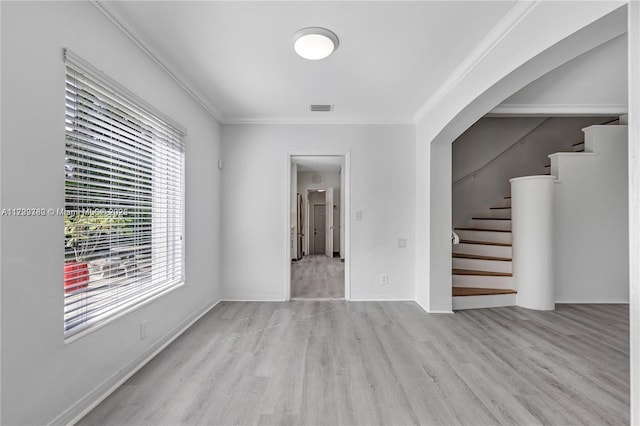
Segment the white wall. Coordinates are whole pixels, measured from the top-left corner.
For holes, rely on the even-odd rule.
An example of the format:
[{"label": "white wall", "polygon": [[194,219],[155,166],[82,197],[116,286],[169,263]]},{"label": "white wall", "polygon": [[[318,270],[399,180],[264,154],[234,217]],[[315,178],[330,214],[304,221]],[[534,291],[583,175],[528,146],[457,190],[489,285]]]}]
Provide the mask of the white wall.
[{"label": "white wall", "polygon": [[[220,175],[216,166],[220,147],[219,125],[204,110],[146,56],[89,2],[1,2],[1,91],[2,113],[1,204],[3,208],[61,208],[64,204],[64,104],[65,70],[61,50],[66,46],[187,128],[186,157],[186,285],[66,345],[63,333],[63,217],[2,217],[1,285],[2,353],[1,367],[2,415],[0,423],[29,425],[67,422],[148,355],[176,331],[219,299],[220,257],[219,213]],[[148,322],[148,339],[140,341],[139,323]]]},{"label": "white wall", "polygon": [[501,111],[510,107],[515,111],[527,111],[541,113],[545,111],[552,111],[594,113],[600,112],[618,114],[626,112],[627,102],[627,36],[624,34],[589,51],[550,72],[511,96],[495,109]]},{"label": "white wall", "polygon": [[[298,175],[298,192],[305,198],[307,189],[324,189],[333,188],[333,200],[336,207],[333,218],[335,231],[334,232],[334,252],[340,252],[341,234],[344,230],[341,221],[341,212],[342,207],[341,200],[341,172],[332,172],[320,171],[318,172],[300,172]],[[315,184],[311,181],[314,175],[320,176],[320,184]],[[313,223],[311,220],[309,223]]]},{"label": "white wall", "polygon": [[545,117],[513,117],[505,118],[483,117],[475,123],[454,141],[452,148],[452,181],[455,182],[473,172],[488,163],[514,143],[528,134],[545,121]]},{"label": "white wall", "polygon": [[[414,299],[413,275],[414,195],[415,169],[410,159],[414,157],[414,127],[410,125],[363,125],[297,124],[247,125],[225,124],[222,128],[225,167],[223,175],[223,220],[225,224],[222,235],[224,268],[223,272],[224,294],[225,299],[283,300],[285,296],[285,258],[283,239],[286,234],[283,223],[287,213],[283,205],[286,185],[287,153],[298,155],[323,153],[325,155],[351,153],[351,211],[346,213],[351,215],[351,248],[346,260],[351,263],[351,299]],[[389,274],[389,285],[379,285],[379,274]],[[265,189],[253,197],[245,197],[257,185]],[[407,248],[397,248],[397,238],[407,238]],[[363,210],[363,218],[360,222],[353,219],[354,210]],[[258,214],[253,204],[263,205]]]},{"label": "white wall", "polygon": [[[609,121],[612,117],[556,117],[545,119],[540,117],[530,118],[497,118],[485,117],[477,122],[457,139],[453,145],[453,171],[454,181],[452,193],[453,225],[457,227],[466,226],[472,216],[482,214],[486,216],[489,212],[488,208],[497,204],[510,193],[509,178],[545,174],[544,166],[550,162],[548,155],[557,152],[572,151],[572,144],[584,141],[583,128],[593,124],[599,124]],[[496,159],[504,151],[519,140],[518,144]],[[489,163],[485,169],[478,170]],[[457,183],[455,181],[467,177]]]},{"label": "white wall", "polygon": [[629,302],[629,236],[627,178],[627,126],[594,126],[586,130],[586,151],[597,155],[553,155],[552,160],[553,174],[558,178],[554,194],[554,233],[556,301],[560,303],[594,303]]}]

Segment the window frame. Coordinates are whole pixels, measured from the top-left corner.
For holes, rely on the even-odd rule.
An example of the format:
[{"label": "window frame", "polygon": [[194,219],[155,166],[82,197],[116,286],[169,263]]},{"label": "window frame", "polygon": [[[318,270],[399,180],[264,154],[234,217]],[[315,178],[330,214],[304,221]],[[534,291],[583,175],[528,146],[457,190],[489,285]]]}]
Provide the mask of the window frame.
[{"label": "window frame", "polygon": [[[172,172],[174,167],[179,171],[179,175],[169,178],[171,189],[179,189],[178,202],[168,200],[173,197],[166,192],[158,191],[157,186],[165,186],[152,177],[149,185],[152,205],[156,196],[167,199],[161,207],[161,214],[166,215],[164,228],[173,229],[165,243],[167,248],[162,250],[161,254],[171,258],[171,262],[178,263],[177,273],[173,265],[170,279],[154,278],[154,266],[159,265],[161,269],[167,269],[168,261],[153,259],[153,254],[149,254],[150,265],[149,281],[144,283],[138,274],[128,284],[134,284],[130,295],[115,297],[115,307],[107,307],[105,311],[97,314],[92,313],[68,329],[67,317],[67,294],[63,289],[63,332],[65,343],[70,343],[99,329],[117,319],[185,285],[186,266],[185,257],[186,250],[185,227],[186,212],[185,208],[186,194],[185,186],[186,170],[186,129],[166,115],[118,83],[65,47],[63,51],[65,66],[65,83],[70,77],[68,68],[97,82],[115,95],[133,106],[140,115],[135,116],[142,121],[149,117],[166,125],[177,138],[151,138],[151,146],[150,155],[152,159],[148,169],[152,176],[157,165],[158,150],[167,150],[159,157],[168,161],[168,168],[160,170]],[[155,207],[150,209],[150,228],[142,234],[150,236],[149,253],[158,248],[154,234],[163,229],[154,224]],[[73,119],[74,130],[65,129],[65,153],[71,147],[78,147],[78,133],[74,133],[78,121],[77,117]],[[105,289],[96,293],[97,296],[106,298],[118,293],[117,288],[107,284]],[[115,104],[109,104],[106,108],[106,112],[116,115]],[[65,210],[67,207],[67,186],[70,178],[65,174]],[[137,165],[134,169],[138,172],[142,170],[146,170],[146,166]],[[146,205],[138,203],[133,205],[139,209],[144,209]],[[68,121],[69,116],[65,112],[65,126],[69,126]],[[122,155],[121,150],[115,149],[115,154]],[[121,195],[113,199],[123,201]],[[113,138],[123,144],[123,139]],[[135,139],[142,139],[142,135],[137,135]],[[65,263],[68,254],[65,248]],[[83,170],[94,170],[92,166]],[[64,103],[68,103],[66,93]],[[88,178],[87,183],[95,182]],[[83,293],[82,288],[77,294]],[[103,139],[99,143],[106,143]]]}]

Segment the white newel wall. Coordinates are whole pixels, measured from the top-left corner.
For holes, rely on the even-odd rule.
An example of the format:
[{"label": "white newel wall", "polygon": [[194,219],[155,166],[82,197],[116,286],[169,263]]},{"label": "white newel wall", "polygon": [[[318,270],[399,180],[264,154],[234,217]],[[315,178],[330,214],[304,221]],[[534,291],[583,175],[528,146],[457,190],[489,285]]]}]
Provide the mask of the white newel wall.
[{"label": "white newel wall", "polygon": [[516,305],[531,309],[544,310],[555,310],[554,278],[553,221],[554,180],[555,176],[528,176],[510,179],[511,185],[513,255],[512,260],[514,284],[517,291]]},{"label": "white newel wall", "polygon": [[613,125],[609,126],[591,126],[585,129],[585,153],[558,153],[551,155],[551,174],[557,177],[555,188],[555,206],[554,210],[556,261],[556,302],[561,303],[629,303],[629,258],[628,243],[629,239],[627,179],[627,125]]}]

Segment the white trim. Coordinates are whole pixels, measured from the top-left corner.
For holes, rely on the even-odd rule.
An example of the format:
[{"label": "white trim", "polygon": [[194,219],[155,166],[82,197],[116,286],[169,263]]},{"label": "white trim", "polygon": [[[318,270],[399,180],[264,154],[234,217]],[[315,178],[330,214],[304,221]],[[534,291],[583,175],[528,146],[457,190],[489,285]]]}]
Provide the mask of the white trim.
[{"label": "white trim", "polygon": [[222,122],[221,114],[218,109],[208,102],[206,97],[180,72],[173,67],[166,65],[169,61],[155,49],[138,34],[132,29],[132,25],[128,23],[125,19],[108,6],[109,2],[98,0],[89,0],[93,5],[106,17],[145,54],[152,60],[184,90],[188,94],[212,116],[219,122]]},{"label": "white trim", "polygon": [[511,32],[520,22],[537,4],[538,0],[530,1],[525,1],[521,0],[516,3],[489,33],[473,50],[465,59],[450,75],[445,81],[414,115],[413,119],[415,123],[421,119],[443,99],[486,55],[492,51],[499,42]]},{"label": "white trim", "polygon": [[556,300],[555,303],[558,304],[629,304],[628,300],[617,299],[613,300],[604,300],[600,299],[596,300],[592,300],[586,299],[588,300]]},{"label": "white trim", "polygon": [[268,118],[236,118],[222,119],[220,124],[252,124],[261,125],[265,124],[288,125],[307,125],[311,124],[334,125],[415,125],[414,121],[410,119],[405,120],[383,119],[374,121],[368,120],[350,120],[346,119],[340,120],[310,120],[303,118],[287,117],[289,118],[266,119]]},{"label": "white trim", "polygon": [[599,156],[600,154],[596,152],[555,152],[557,153],[549,154],[548,157],[549,158],[570,157],[574,157],[578,158],[588,156]]},{"label": "white trim", "polygon": [[431,310],[427,309],[424,305],[417,300],[413,300],[420,308],[428,314],[454,314],[454,310]]},{"label": "white trim", "polygon": [[289,300],[292,301],[307,302],[326,301],[345,301],[345,299],[343,298],[332,298],[328,297],[324,298],[311,298],[297,297],[293,297]]},{"label": "white trim", "polygon": [[221,302],[221,299],[211,304],[204,305],[193,314],[188,317],[158,340],[137,358],[133,361],[103,382],[52,420],[49,424],[62,424],[71,425],[75,424],[105,399],[144,366],[201,318]]},{"label": "white trim", "polygon": [[[291,228],[292,224],[291,217],[291,189],[292,184],[291,180],[292,156],[288,151],[285,156],[285,184],[284,197],[285,201],[284,220],[285,237],[284,241],[285,255],[285,276],[284,301],[291,301],[291,266],[292,261],[291,254]],[[297,240],[293,241],[297,245]],[[297,235],[294,237],[297,239]]]},{"label": "white trim", "polygon": [[544,175],[533,175],[531,176],[526,176],[513,178],[509,179],[509,182],[515,182],[525,180],[545,180],[547,179],[552,180],[556,180],[556,176]]},{"label": "white trim", "polygon": [[343,157],[343,168],[341,172],[344,176],[344,188],[339,189],[344,193],[344,206],[340,206],[345,211],[344,218],[344,234],[345,240],[344,244],[345,250],[344,256],[345,270],[345,295],[344,300],[348,302],[351,298],[351,285],[350,228],[351,217],[350,212],[350,193],[351,189],[350,170],[351,166],[350,157],[351,153],[349,150],[345,151],[325,151],[318,150],[314,151],[290,151],[285,154],[285,170],[285,219],[284,228],[285,262],[284,269],[285,273],[284,282],[284,292],[285,300],[291,300],[291,252],[290,241],[291,219],[290,209],[291,195],[291,165],[293,156],[338,156]]},{"label": "white trim", "polygon": [[628,125],[628,166],[629,182],[628,186],[629,202],[629,290],[630,306],[629,310],[630,386],[630,424],[640,425],[640,260],[640,113],[640,80],[637,76],[640,72],[640,1],[630,1],[627,7],[628,26],[628,100],[629,104]]},{"label": "white trim", "polygon": [[547,117],[552,116],[574,116],[605,115],[618,116],[627,113],[629,107],[625,104],[499,104],[486,115],[495,117],[503,115],[512,116],[543,116]]}]

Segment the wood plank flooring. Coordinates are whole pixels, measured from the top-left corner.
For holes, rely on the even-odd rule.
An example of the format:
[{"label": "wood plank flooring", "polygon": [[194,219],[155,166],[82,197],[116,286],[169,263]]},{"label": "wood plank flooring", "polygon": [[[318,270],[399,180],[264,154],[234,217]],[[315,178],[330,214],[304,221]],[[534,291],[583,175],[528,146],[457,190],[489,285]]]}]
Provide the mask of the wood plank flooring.
[{"label": "wood plank flooring", "polygon": [[333,258],[323,255],[308,255],[296,262],[292,262],[291,275],[291,297],[305,299],[321,299],[325,298],[334,299],[344,299],[345,271],[344,263],[338,258]]},{"label": "wood plank flooring", "polygon": [[628,305],[557,305],[556,311],[542,312],[513,307],[461,311],[454,314],[426,314],[413,302],[296,301],[292,302],[222,302],[78,423],[82,425],[209,425],[221,424],[263,425],[404,425],[413,424],[436,425],[574,425],[621,425],[629,423],[629,382]]}]

